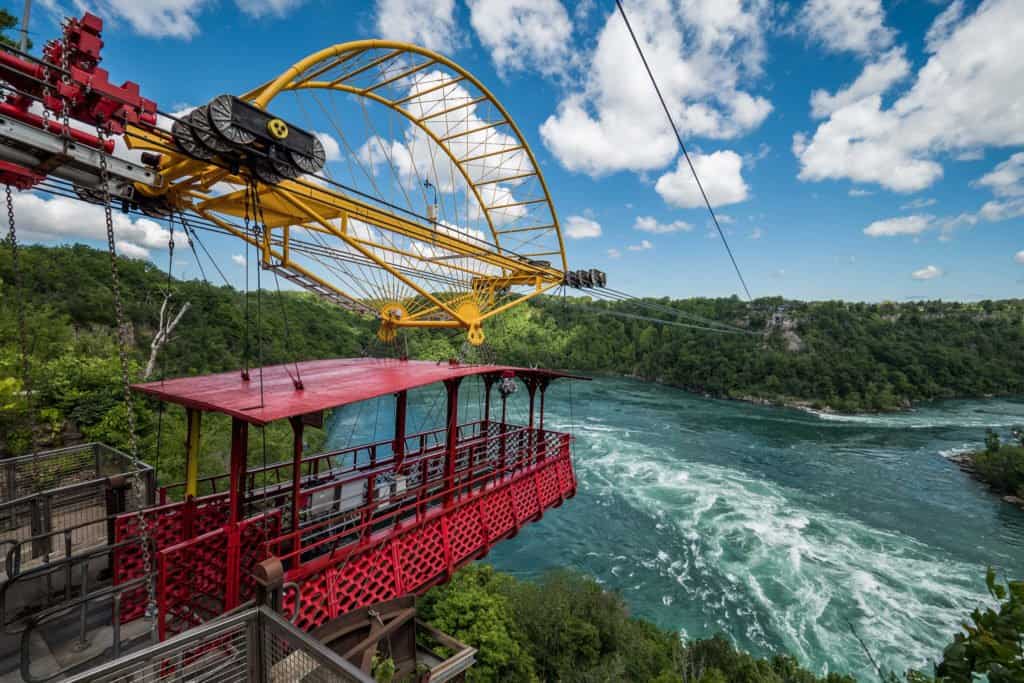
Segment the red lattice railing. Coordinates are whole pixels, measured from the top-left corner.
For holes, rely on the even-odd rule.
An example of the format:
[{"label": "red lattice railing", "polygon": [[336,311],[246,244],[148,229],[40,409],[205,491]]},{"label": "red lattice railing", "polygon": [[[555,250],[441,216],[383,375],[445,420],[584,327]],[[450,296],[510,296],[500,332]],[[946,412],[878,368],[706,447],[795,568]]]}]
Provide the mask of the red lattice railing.
[{"label": "red lattice railing", "polygon": [[[408,517],[402,530],[388,534],[376,533],[295,567],[287,572],[286,580],[298,588],[286,591],[283,602],[284,610],[301,629],[310,630],[343,613],[403,594],[418,593],[447,578],[460,566],[487,553],[495,543],[518,532],[520,527],[575,494],[576,484],[569,453],[569,435],[558,435],[558,440],[544,439],[545,451],[524,468],[508,476],[503,473],[482,482],[474,480],[471,494],[448,506],[439,505],[421,517]],[[389,513],[396,519],[402,519],[402,510]],[[374,517],[374,526],[381,525],[381,517]]]}]

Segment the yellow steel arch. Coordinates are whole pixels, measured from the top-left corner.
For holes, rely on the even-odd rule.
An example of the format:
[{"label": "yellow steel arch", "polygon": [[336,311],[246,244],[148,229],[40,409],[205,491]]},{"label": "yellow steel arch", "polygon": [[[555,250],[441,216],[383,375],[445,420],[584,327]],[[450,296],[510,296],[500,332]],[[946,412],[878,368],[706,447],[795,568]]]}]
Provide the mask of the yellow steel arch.
[{"label": "yellow steel arch", "polygon": [[[464,327],[472,343],[483,341],[482,322],[563,283],[567,265],[563,239],[553,201],[534,154],[507,110],[480,81],[446,57],[417,46],[392,41],[366,40],[338,44],[305,57],[276,78],[241,96],[260,108],[274,112],[276,99],[282,92],[333,91],[369,100],[398,114],[442,151],[477,204],[490,232],[489,244],[469,235],[470,230],[392,211],[340,189],[302,178],[269,185],[253,181],[243,172],[234,174],[219,163],[192,159],[170,148],[165,135],[133,129],[129,134],[130,147],[162,151],[162,188],[138,187],[145,196],[162,195],[177,210],[190,211],[259,248],[263,266],[277,269],[288,278],[349,308],[378,315],[383,323],[381,338],[390,338],[398,327]],[[304,230],[320,241],[336,240],[339,260],[378,270],[391,279],[375,292],[302,263],[303,243],[294,236]],[[267,230],[259,234],[240,225],[238,219],[247,216],[252,192],[258,193]],[[234,184],[232,191],[214,192],[223,183]]]}]

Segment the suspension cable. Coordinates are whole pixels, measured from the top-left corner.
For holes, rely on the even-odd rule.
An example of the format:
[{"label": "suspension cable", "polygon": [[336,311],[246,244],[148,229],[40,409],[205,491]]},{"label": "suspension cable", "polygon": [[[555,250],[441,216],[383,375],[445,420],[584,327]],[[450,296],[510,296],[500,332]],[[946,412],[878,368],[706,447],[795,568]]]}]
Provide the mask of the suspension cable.
[{"label": "suspension cable", "polygon": [[621,0],[616,0],[616,4],[644,66],[646,71],[677,140],[679,146],[685,158],[700,191],[711,217],[730,259],[748,300],[753,300],[744,278],[701,181],[666,102],[664,98],[638,39],[629,21]]}]

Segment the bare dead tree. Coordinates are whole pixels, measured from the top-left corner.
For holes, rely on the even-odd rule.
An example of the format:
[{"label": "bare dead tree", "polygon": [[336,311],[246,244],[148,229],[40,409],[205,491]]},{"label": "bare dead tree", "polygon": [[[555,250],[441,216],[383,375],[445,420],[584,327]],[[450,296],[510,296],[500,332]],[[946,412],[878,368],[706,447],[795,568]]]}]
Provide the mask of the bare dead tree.
[{"label": "bare dead tree", "polygon": [[168,343],[175,328],[190,306],[190,302],[185,302],[175,315],[169,310],[171,294],[167,293],[161,306],[158,327],[151,343],[151,352],[143,378],[148,380],[154,371],[160,349]]}]

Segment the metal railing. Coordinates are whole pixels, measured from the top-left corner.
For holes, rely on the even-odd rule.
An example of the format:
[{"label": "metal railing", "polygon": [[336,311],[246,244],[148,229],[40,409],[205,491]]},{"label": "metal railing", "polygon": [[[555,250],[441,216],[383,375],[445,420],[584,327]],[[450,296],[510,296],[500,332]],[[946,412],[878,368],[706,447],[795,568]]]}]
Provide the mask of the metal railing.
[{"label": "metal railing", "polygon": [[[368,444],[316,454],[302,459],[303,480],[336,477],[348,471],[374,466],[394,458],[394,439],[388,439]],[[289,459],[261,467],[249,468],[246,474],[245,489],[252,494],[258,494],[260,489],[271,488],[278,485],[291,486],[293,462]],[[409,458],[443,447],[446,439],[446,427],[406,436],[404,453]],[[199,477],[197,483],[199,496],[226,492],[230,481],[229,473]],[[493,422],[477,421],[459,425],[459,442],[473,439],[500,425]],[[185,482],[178,482],[160,487],[159,496],[161,504],[180,498],[184,493]]]},{"label": "metal railing", "polygon": [[[64,554],[112,542],[110,517],[121,512],[136,510],[152,504],[155,496],[155,474],[150,466],[103,444],[92,443],[83,445],[27,455],[0,461],[0,551],[6,559],[1,570],[9,577],[15,572]],[[53,539],[59,536],[63,543],[54,544]]]},{"label": "metal railing", "polygon": [[447,499],[456,500],[471,497],[478,491],[550,458],[562,456],[568,445],[569,434],[509,425],[505,432],[496,424],[494,429],[459,444],[456,451],[454,474],[450,481],[444,470],[447,455],[442,449],[407,460],[403,468],[406,479],[397,485],[392,461],[361,469],[346,476],[301,491],[302,503],[325,499],[331,502],[312,506],[317,513],[297,530],[290,530],[267,542],[268,552],[286,561],[307,561],[313,555],[336,550],[390,526],[414,519],[418,521]]},{"label": "metal railing", "polygon": [[252,681],[258,683],[297,681],[316,683],[348,682],[373,683],[374,679],[362,672],[330,649],[303,633],[271,610],[261,606],[232,614],[195,628],[183,634],[69,678],[68,683],[121,683],[129,681],[161,682],[165,681],[214,682]]}]

